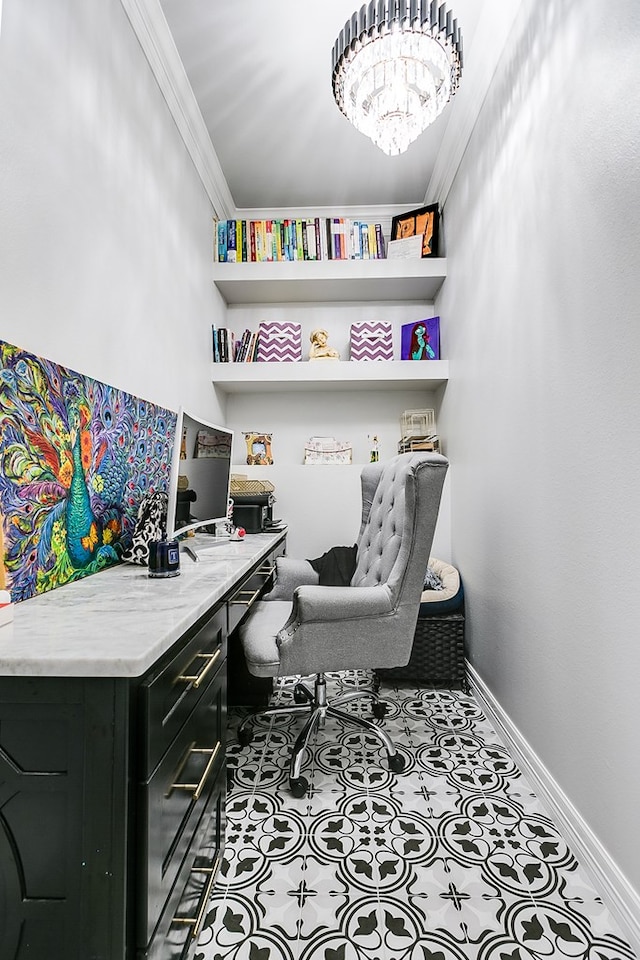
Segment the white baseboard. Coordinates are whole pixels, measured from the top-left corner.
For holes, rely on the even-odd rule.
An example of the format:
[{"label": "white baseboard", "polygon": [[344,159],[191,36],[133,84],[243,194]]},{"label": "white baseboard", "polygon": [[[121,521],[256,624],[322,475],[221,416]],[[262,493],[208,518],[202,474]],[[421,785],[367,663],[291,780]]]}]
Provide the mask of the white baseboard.
[{"label": "white baseboard", "polygon": [[550,816],[591,879],[595,888],[619,925],[621,933],[640,958],[640,897],[530,746],[471,665],[467,664],[468,676],[475,695],[486,714],[507,746],[538,797],[547,808]]}]

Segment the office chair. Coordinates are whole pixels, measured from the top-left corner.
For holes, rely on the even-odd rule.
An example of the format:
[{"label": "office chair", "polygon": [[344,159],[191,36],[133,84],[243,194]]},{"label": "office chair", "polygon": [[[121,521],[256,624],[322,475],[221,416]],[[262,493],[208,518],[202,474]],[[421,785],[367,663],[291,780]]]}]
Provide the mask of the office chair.
[{"label": "office chair", "polygon": [[327,715],[374,733],[386,750],[390,770],[401,773],[406,764],[386,732],[373,722],[341,710],[346,701],[363,696],[372,697],[374,718],[382,719],[386,708],[373,691],[362,689],[327,702],[325,672],[403,666],[410,658],[425,573],[427,568],[448,461],[441,454],[411,453],[399,455],[386,462],[366,465],[361,474],[362,514],[357,544],[355,571],[348,586],[320,586],[318,574],[309,562],[278,558],[275,589],[255,605],[239,632],[248,672],[258,677],[316,676],[313,692],[300,682],[294,688],[294,705],[268,707],[246,717],[237,732],[242,746],[252,742],[251,721],[257,716],[308,714],[307,720],[294,745],[290,759],[289,784],[293,796],[304,796],[309,782],[300,775],[304,751],[313,734]]}]

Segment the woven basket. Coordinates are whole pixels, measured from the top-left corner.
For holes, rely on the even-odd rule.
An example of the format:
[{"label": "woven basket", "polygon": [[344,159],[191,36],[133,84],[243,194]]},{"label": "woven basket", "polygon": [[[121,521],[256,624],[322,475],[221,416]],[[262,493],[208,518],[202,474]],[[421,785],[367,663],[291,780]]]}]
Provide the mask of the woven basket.
[{"label": "woven basket", "polygon": [[446,683],[460,683],[464,691],[468,692],[465,658],[465,614],[460,612],[437,616],[418,618],[411,656],[408,664],[404,667],[379,669],[375,671],[380,679],[429,682],[442,685]]},{"label": "woven basket", "polygon": [[236,478],[232,477],[230,483],[230,495],[259,495],[275,491],[275,485],[269,481],[261,480],[251,480],[243,478]]}]

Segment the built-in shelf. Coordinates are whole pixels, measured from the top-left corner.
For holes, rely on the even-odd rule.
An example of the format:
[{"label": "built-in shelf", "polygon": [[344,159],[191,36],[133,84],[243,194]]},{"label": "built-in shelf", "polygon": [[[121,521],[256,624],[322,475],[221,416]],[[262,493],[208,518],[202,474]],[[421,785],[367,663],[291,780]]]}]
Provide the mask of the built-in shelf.
[{"label": "built-in shelf", "polygon": [[433,301],[446,276],[446,258],[427,258],[422,259],[406,259],[282,262],[213,263],[213,280],[227,304],[256,304],[306,302],[395,301]]},{"label": "built-in shelf", "polygon": [[439,360],[423,362],[392,360],[388,361],[354,362],[348,361],[257,362],[249,363],[215,363],[211,365],[213,383],[225,393],[274,392],[288,392],[318,390],[398,390],[433,391],[448,381],[448,360]]}]

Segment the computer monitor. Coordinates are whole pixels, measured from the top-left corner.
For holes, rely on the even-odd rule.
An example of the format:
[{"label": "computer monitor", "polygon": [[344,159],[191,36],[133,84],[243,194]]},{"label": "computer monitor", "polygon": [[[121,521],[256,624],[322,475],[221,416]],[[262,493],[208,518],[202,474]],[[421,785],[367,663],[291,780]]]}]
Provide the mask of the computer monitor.
[{"label": "computer monitor", "polygon": [[214,532],[215,522],[227,520],[230,486],[233,431],[192,416],[181,408],[178,415],[170,478],[167,524],[167,535],[170,539],[197,528],[205,528],[207,532]]}]

